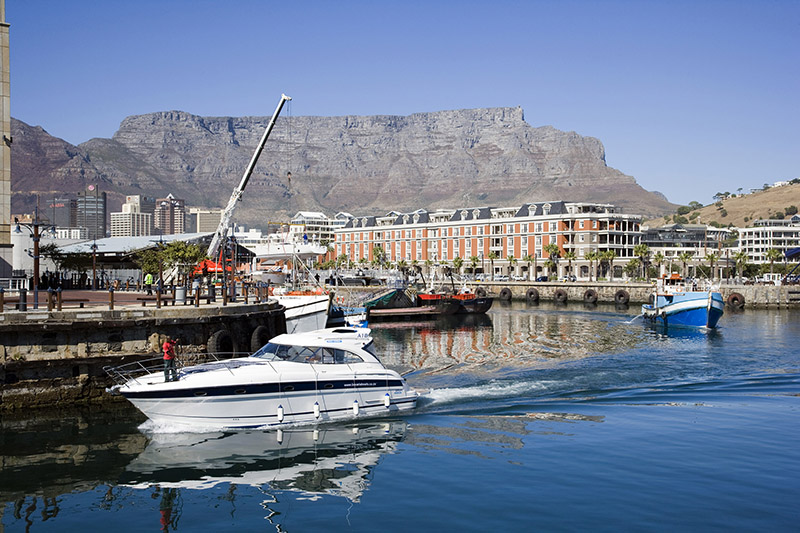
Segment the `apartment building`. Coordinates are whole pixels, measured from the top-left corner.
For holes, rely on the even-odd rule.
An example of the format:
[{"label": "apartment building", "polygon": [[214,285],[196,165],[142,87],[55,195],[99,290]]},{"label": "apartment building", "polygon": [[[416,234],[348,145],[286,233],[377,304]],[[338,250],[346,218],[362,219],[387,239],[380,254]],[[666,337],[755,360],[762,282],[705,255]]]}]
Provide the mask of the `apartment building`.
[{"label": "apartment building", "polygon": [[573,252],[572,273],[582,278],[589,277],[589,262],[586,256],[589,252],[614,251],[621,261],[635,257],[633,249],[640,241],[641,216],[622,214],[614,205],[552,201],[503,208],[481,207],[431,211],[421,209],[410,213],[392,212],[382,217],[354,216],[342,229],[336,230],[335,248],[337,257],[343,254],[357,263],[363,258],[372,262],[377,247],[384,251],[386,261],[451,263],[458,256],[469,266],[471,258],[477,258],[480,269],[494,268],[495,272],[522,275],[528,271],[528,263],[522,259],[530,255],[538,276],[549,255],[544,251],[547,244],[557,244],[562,258],[556,266],[558,276],[568,273],[569,260],[563,259],[568,252]]},{"label": "apartment building", "polygon": [[783,255],[788,249],[800,247],[800,215],[793,215],[790,219],[780,220],[776,219],[760,220],[755,221],[753,227],[745,228],[739,228],[739,249],[747,253],[750,262],[756,264],[770,264],[766,254],[771,249],[778,249]]}]

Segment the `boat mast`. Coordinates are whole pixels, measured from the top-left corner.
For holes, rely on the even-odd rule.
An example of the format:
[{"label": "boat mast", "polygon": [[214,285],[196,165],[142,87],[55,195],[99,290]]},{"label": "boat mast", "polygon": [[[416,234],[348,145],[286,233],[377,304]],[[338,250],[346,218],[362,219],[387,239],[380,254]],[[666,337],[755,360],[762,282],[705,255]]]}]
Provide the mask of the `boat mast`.
[{"label": "boat mast", "polygon": [[271,119],[245,171],[239,184],[234,190],[225,209],[222,214],[217,230],[213,236],[207,252],[207,254],[212,260],[216,257],[223,239],[225,237],[238,201],[240,201],[244,191],[260,155],[281,111],[283,106],[286,101],[291,100],[289,96],[282,94],[281,98]]}]

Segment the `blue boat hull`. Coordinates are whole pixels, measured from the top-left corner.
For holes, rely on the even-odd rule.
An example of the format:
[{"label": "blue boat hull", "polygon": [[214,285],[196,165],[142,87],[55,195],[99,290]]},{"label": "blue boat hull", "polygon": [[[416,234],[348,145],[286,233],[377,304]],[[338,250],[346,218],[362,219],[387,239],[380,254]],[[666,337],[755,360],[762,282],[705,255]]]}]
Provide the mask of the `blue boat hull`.
[{"label": "blue boat hull", "polygon": [[716,292],[709,293],[703,290],[665,295],[657,295],[655,305],[646,304],[642,306],[642,313],[645,319],[664,326],[702,327],[715,328],[724,311],[724,302],[720,293]]}]

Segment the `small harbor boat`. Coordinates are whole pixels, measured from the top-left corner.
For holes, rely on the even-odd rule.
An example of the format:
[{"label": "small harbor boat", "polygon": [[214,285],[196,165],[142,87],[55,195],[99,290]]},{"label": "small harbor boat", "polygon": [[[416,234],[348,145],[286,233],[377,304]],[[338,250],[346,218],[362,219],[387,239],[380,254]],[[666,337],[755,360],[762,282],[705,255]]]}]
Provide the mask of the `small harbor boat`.
[{"label": "small harbor boat", "polygon": [[286,329],[287,333],[301,333],[325,328],[328,321],[328,315],[331,302],[331,296],[328,292],[318,288],[307,290],[295,290],[280,288],[275,288],[269,296],[285,308]]},{"label": "small harbor boat", "polygon": [[385,415],[413,409],[419,396],[398,373],[383,366],[375,354],[370,330],[365,328],[330,328],[307,333],[278,335],[258,351],[247,357],[207,362],[179,369],[177,381],[165,382],[162,367],[151,367],[138,363],[105,369],[118,384],[110,390],[121,394],[155,423],[214,429],[268,428],[290,425],[305,425],[333,421]]},{"label": "small harbor boat", "polygon": [[485,313],[491,308],[493,301],[493,297],[480,297],[469,291],[463,290],[454,294],[427,292],[422,292],[417,295],[420,305],[432,305],[449,301],[455,301],[458,305],[456,310],[456,314],[478,314]]},{"label": "small harbor boat", "polygon": [[715,328],[724,311],[724,301],[720,292],[711,286],[701,290],[694,286],[689,284],[680,276],[676,274],[658,279],[655,291],[651,297],[652,303],[642,305],[642,315],[645,320],[663,326],[681,326]]}]

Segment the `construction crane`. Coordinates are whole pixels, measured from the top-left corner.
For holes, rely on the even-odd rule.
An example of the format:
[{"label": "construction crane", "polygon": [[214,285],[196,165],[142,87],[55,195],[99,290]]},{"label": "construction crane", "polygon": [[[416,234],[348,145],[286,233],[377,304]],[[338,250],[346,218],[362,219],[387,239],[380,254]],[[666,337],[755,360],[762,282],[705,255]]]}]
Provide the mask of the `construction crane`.
[{"label": "construction crane", "polygon": [[225,209],[222,214],[218,227],[212,238],[207,254],[212,260],[216,257],[223,239],[225,237],[238,201],[240,201],[244,191],[259,157],[280,113],[285,102],[291,100],[289,96],[282,94],[281,99],[249,163],[239,184],[234,190]]}]

